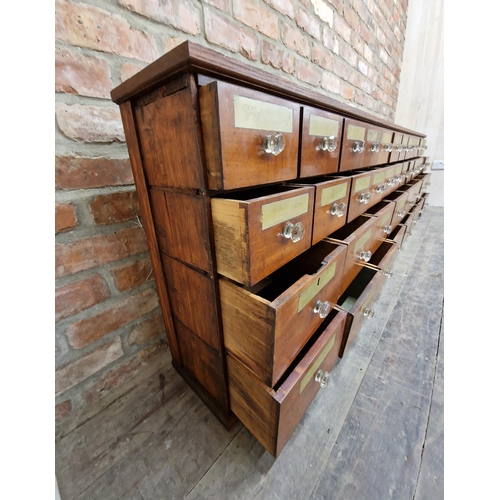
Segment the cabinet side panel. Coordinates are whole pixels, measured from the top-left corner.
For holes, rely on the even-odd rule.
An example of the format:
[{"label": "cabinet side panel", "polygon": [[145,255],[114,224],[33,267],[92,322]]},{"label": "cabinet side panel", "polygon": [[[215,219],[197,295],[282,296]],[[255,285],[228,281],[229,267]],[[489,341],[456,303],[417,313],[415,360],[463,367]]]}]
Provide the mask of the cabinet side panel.
[{"label": "cabinet side panel", "polygon": [[199,167],[201,161],[195,123],[192,111],[192,102],[191,89],[187,88],[157,99],[152,102],[136,108],[136,114],[138,133],[141,145],[143,163],[147,181],[149,185],[191,189],[201,189],[203,185],[203,176],[202,171]]},{"label": "cabinet side panel", "polygon": [[120,105],[120,111],[127,141],[127,145],[133,173],[140,207],[143,224],[149,250],[158,294],[173,361],[181,365],[180,355],[171,314],[170,304],[163,272],[162,264],[155,231],[146,182],[136,131],[136,127],[132,107],[129,101]]}]

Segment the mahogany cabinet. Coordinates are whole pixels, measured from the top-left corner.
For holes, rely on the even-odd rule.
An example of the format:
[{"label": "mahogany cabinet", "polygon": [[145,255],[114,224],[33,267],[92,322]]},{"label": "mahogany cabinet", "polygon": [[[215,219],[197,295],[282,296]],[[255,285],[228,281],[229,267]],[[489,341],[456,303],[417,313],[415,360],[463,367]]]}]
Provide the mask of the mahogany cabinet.
[{"label": "mahogany cabinet", "polygon": [[329,375],[365,321],[371,317],[377,293],[392,273],[392,264],[414,224],[422,214],[429,177],[424,172],[427,160],[419,156],[426,148],[424,133],[408,130],[190,42],[186,41],[114,89],[110,96],[119,105],[162,312],[175,368],[227,428],[239,418],[270,453],[277,457],[317,393],[328,384]]}]

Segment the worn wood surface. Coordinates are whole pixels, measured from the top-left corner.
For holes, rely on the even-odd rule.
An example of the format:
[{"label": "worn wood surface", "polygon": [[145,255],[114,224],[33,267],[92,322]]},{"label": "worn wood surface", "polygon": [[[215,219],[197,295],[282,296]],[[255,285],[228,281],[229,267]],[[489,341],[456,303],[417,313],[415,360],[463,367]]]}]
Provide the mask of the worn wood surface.
[{"label": "worn wood surface", "polygon": [[393,277],[386,282],[374,304],[379,313],[362,327],[348,352],[332,371],[329,385],[315,398],[278,458],[274,459],[240,423],[227,432],[168,363],[92,418],[56,443],[56,473],[62,499],[142,500],[168,498],[230,500],[235,499],[367,499],[392,498],[403,499],[443,499],[443,398],[443,331],[441,326],[443,295],[443,209],[428,206],[395,262]]}]

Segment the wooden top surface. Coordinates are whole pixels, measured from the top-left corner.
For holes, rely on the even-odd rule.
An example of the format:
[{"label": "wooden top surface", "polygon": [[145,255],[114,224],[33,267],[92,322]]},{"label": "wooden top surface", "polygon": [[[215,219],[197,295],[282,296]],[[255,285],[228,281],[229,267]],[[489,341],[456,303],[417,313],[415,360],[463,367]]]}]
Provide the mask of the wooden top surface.
[{"label": "wooden top surface", "polygon": [[412,134],[425,138],[425,134],[404,128],[326,96],[300,86],[294,83],[233,59],[217,52],[194,43],[186,41],[158,59],[111,91],[111,97],[114,103],[120,104],[138,96],[160,84],[173,76],[187,71],[200,73],[254,88],[283,97],[290,98],[297,102],[314,106],[373,124],[379,125],[400,132]]}]

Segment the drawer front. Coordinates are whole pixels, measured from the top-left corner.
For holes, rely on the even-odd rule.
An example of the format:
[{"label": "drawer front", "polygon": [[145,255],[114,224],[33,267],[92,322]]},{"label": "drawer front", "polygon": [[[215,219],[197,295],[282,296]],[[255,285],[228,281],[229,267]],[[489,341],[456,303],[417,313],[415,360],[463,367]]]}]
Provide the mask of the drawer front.
[{"label": "drawer front", "polygon": [[382,273],[385,278],[389,278],[393,276],[393,270],[394,263],[398,254],[398,246],[391,241],[386,241],[382,243],[378,250],[374,253],[370,266],[374,269]]},{"label": "drawer front", "polygon": [[374,216],[377,219],[375,229],[375,237],[381,240],[385,240],[392,231],[393,230],[392,221],[394,214],[395,204],[390,202],[386,202],[385,207],[378,211]]},{"label": "drawer front", "polygon": [[351,184],[351,178],[343,178],[339,177],[326,182],[318,183],[316,189],[313,232],[312,243],[315,244],[344,225],[346,224]]},{"label": "drawer front", "polygon": [[421,139],[415,136],[409,136],[405,154],[405,158],[413,158],[417,156],[418,156],[418,147],[420,140]]},{"label": "drawer front", "polygon": [[293,179],[297,177],[298,169],[298,155],[300,108],[298,104],[259,92],[223,82],[216,81],[199,88],[200,111],[208,175],[209,188],[215,190],[232,189]]},{"label": "drawer front", "polygon": [[395,225],[393,230],[389,236],[388,234],[387,241],[389,242],[393,242],[398,249],[401,249],[404,239],[406,230],[406,226],[398,224],[396,225]]},{"label": "drawer front", "polygon": [[394,132],[387,129],[382,129],[381,140],[381,144],[380,151],[378,154],[378,164],[384,164],[389,163],[390,154],[392,153],[393,149],[393,142]]},{"label": "drawer front", "polygon": [[302,136],[300,170],[300,177],[308,177],[327,174],[337,172],[339,167],[339,157],[343,126],[343,119],[341,116],[311,107],[305,106],[302,111],[303,115],[302,126]]},{"label": "drawer front", "polygon": [[391,220],[391,224],[394,228],[398,224],[399,224],[408,212],[408,193],[396,191],[396,192],[391,194],[391,196],[387,198],[391,200],[395,205],[392,219]]},{"label": "drawer front", "polygon": [[[343,296],[339,304],[342,307],[348,308],[348,316],[346,320],[346,326],[344,331],[342,344],[339,355],[342,356],[349,348],[364,322],[374,316],[375,312],[372,305],[378,294],[386,279],[383,273],[369,269],[365,269],[356,279],[356,280]],[[350,290],[357,291],[352,297],[350,294]],[[358,289],[362,290],[360,295]]]},{"label": "drawer front", "polygon": [[420,193],[423,194],[431,184],[431,173],[425,173],[427,174],[422,174],[418,175],[415,179],[417,180],[421,180],[422,182]]},{"label": "drawer front", "polygon": [[347,222],[350,222],[366,211],[370,207],[377,203],[372,198],[373,174],[372,170],[367,172],[355,174],[351,178],[351,190],[349,200]]},{"label": "drawer front", "polygon": [[389,186],[387,182],[387,167],[382,167],[372,171],[372,179],[371,198],[371,202],[375,204],[382,200],[386,196],[389,191]]},{"label": "drawer front", "polygon": [[393,145],[392,150],[389,154],[389,162],[392,163],[402,160],[403,158],[401,155],[403,148],[402,142],[403,140],[403,135],[404,134],[395,132],[393,138]]},{"label": "drawer front", "polygon": [[[211,203],[217,266],[217,272],[247,286],[252,286],[310,247],[311,243],[314,202],[314,187],[305,186],[298,188],[279,186],[268,191],[278,190],[278,193],[268,194],[266,189],[239,193],[240,199],[212,198]],[[258,196],[252,199],[255,192]]]},{"label": "drawer front", "polygon": [[364,166],[374,166],[380,164],[380,155],[382,148],[382,130],[379,128],[372,125],[368,125],[366,138],[365,159]]},{"label": "drawer front", "polygon": [[[321,242],[295,259],[265,280],[265,284],[259,283],[259,290],[247,290],[223,278],[219,279],[224,340],[226,349],[245,365],[260,380],[271,387],[275,385],[317,328],[324,320],[339,297],[347,246],[326,242]],[[290,285],[290,279],[297,279]],[[311,267],[317,272],[310,272]]]},{"label": "drawer front", "polygon": [[343,133],[342,150],[339,171],[346,171],[358,169],[367,166],[365,153],[367,149],[367,130],[368,124],[350,119],[346,119],[344,125]]},{"label": "drawer front", "polygon": [[230,354],[227,355],[227,362],[230,400],[231,408],[234,413],[266,449],[274,456],[278,456],[321,387],[327,384],[330,372],[337,361],[345,327],[346,312],[334,310],[319,330],[314,342],[293,368],[290,374],[275,391],[256,378],[249,370]]}]

